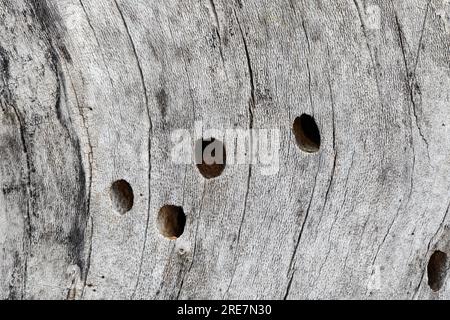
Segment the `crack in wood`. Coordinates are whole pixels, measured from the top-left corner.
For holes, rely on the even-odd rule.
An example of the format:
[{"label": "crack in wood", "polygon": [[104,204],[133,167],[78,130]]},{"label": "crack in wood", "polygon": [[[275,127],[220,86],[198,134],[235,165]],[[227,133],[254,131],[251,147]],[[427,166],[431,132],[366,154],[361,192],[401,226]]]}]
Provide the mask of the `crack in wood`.
[{"label": "crack in wood", "polygon": [[428,2],[419,42],[418,49],[413,70],[409,70],[404,42],[404,34],[399,21],[398,16],[394,9],[394,15],[397,28],[397,32],[399,37],[399,42],[402,53],[405,68],[406,78],[406,84],[408,89],[408,93],[409,99],[412,105],[413,114],[418,132],[420,136],[425,144],[427,152],[428,158],[431,160],[429,152],[429,144],[423,133],[418,121],[417,109],[417,105],[414,94],[414,88],[416,84],[416,72],[420,54],[421,45],[423,41],[424,33],[430,2]]},{"label": "crack in wood", "polygon": [[126,31],[136,62],[142,86],[147,115],[149,123],[148,142],[148,163],[149,167],[148,172],[149,177],[148,180],[148,202],[147,217],[144,234],[144,241],[140,260],[138,273],[137,277],[137,281],[134,288],[132,296],[133,298],[139,285],[141,275],[144,256],[148,238],[148,233],[150,221],[151,193],[151,169],[152,171],[151,162],[151,150],[152,138],[151,140],[153,126],[151,117],[150,113],[149,104],[148,91],[145,83],[145,79],[144,74],[135,44],[131,35],[131,33],[121,8],[116,0],[114,0],[115,5],[118,11]]},{"label": "crack in wood", "polygon": [[10,106],[17,121],[19,134],[22,147],[22,151],[25,158],[26,167],[25,180],[25,187],[27,195],[27,204],[24,222],[24,237],[23,242],[24,262],[22,278],[23,280],[21,292],[21,299],[25,299],[27,288],[28,264],[29,255],[31,250],[32,229],[31,228],[31,217],[33,213],[32,198],[32,175],[33,167],[30,153],[28,147],[26,128],[25,122],[21,114],[13,100],[8,81],[9,69],[9,61],[5,50],[0,47],[0,58],[2,61],[2,72],[0,73],[3,84],[3,89],[0,98],[9,106]]}]

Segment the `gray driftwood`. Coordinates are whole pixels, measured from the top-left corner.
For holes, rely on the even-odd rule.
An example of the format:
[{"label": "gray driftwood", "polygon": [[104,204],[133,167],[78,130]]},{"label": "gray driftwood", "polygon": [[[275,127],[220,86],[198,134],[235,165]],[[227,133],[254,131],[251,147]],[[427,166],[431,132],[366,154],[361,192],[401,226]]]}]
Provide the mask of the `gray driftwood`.
[{"label": "gray driftwood", "polygon": [[[246,298],[299,299],[357,298],[426,299],[450,298],[450,281],[448,277],[450,178],[450,7],[449,0],[319,0],[170,0],[0,0],[0,299],[227,299]],[[206,180],[195,165],[179,165],[170,161],[173,129],[191,129],[201,119],[205,128],[280,128],[280,171],[274,176],[260,175],[259,165],[228,165],[220,177]],[[322,139],[319,152],[307,153],[298,148],[292,128],[295,119],[304,113],[315,117]],[[174,241],[161,235],[158,214],[163,205],[168,210],[182,210],[187,216],[183,235]]]}]

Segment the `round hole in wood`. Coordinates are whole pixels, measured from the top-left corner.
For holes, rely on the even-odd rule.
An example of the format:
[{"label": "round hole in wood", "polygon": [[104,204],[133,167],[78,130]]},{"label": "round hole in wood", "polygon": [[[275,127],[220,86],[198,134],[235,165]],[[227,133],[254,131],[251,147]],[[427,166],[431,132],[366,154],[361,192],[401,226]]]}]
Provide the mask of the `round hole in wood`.
[{"label": "round hole in wood", "polygon": [[186,222],[186,216],[182,207],[171,205],[164,205],[159,211],[157,219],[157,226],[160,232],[164,237],[174,240],[178,238],[183,234]]},{"label": "round hole in wood", "polygon": [[219,177],[225,169],[226,163],[226,152],[224,144],[220,141],[213,138],[209,139],[211,140],[206,140],[202,139],[198,140],[195,144],[195,161],[198,169],[202,176],[207,179],[211,179]]},{"label": "round hole in wood", "polygon": [[116,211],[121,214],[125,214],[131,210],[134,204],[134,195],[133,190],[131,186],[127,181],[123,180],[118,180],[112,184],[110,192],[113,205]]},{"label": "round hole in wood", "polygon": [[427,268],[428,280],[428,284],[433,291],[439,291],[442,287],[445,281],[447,274],[447,260],[448,262],[447,254],[441,251],[435,251],[431,256]]},{"label": "round hole in wood", "polygon": [[321,138],[319,129],[315,120],[311,115],[303,114],[294,120],[293,126],[293,130],[297,144],[302,151],[309,153],[314,153],[319,151],[321,144]]}]

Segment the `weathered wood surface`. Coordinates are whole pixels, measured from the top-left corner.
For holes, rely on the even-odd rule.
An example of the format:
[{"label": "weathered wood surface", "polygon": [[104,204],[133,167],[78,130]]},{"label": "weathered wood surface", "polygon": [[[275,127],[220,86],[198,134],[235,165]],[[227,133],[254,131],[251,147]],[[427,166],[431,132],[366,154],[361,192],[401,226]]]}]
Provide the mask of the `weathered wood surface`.
[{"label": "weathered wood surface", "polygon": [[[360,298],[423,299],[450,298],[450,280],[445,277],[448,264],[437,256],[437,266],[426,267],[433,252],[449,253],[450,153],[450,4],[447,0],[337,1],[287,0],[177,0],[0,0],[0,299],[111,299]],[[199,119],[205,128],[280,128],[280,169],[277,175],[260,175],[260,165],[228,165],[220,178],[206,180],[194,165],[175,165],[170,159],[173,129],[192,129]],[[321,134],[320,152],[309,154],[297,148],[291,124],[304,112],[315,117]],[[157,229],[158,211],[164,205],[181,206],[188,217],[183,235],[176,241],[163,237]],[[111,184],[124,178],[134,189],[133,208],[119,215],[110,196]]]}]

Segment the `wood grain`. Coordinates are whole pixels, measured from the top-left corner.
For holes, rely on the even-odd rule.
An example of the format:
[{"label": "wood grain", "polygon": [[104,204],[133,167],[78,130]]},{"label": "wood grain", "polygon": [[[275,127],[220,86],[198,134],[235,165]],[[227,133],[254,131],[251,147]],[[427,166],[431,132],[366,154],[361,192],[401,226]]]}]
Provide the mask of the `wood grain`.
[{"label": "wood grain", "polygon": [[[298,0],[154,0],[0,0],[0,299],[449,299],[450,281],[439,264],[441,289],[434,291],[428,284],[427,263],[435,250],[449,254],[450,164],[450,4],[445,0],[348,0],[326,1]],[[199,120],[205,129],[280,129],[280,167],[277,175],[261,175],[262,164],[227,165],[221,177],[206,180],[194,164],[179,165],[171,161],[172,131],[183,128],[193,133]],[[305,153],[298,147],[292,128],[295,119],[303,114],[314,116],[321,136],[319,153]],[[166,239],[157,228],[158,212],[164,205],[181,206],[186,215],[184,234],[176,240]],[[125,214],[118,213],[111,197],[111,185],[125,179],[133,189],[133,208]]]}]

